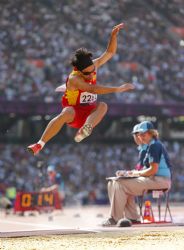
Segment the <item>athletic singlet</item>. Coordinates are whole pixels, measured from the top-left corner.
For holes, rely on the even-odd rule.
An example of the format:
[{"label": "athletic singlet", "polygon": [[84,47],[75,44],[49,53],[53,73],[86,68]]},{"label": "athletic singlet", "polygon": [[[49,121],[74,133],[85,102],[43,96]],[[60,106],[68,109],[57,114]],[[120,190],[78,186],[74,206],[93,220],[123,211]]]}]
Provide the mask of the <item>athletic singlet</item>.
[{"label": "athletic singlet", "polygon": [[[92,104],[96,102],[97,98],[97,94],[95,94],[80,90],[69,90],[67,88],[62,98],[62,102],[63,106],[76,106],[81,105]],[[96,72],[94,72],[93,75],[93,79],[91,80],[85,80],[86,83],[93,84],[95,85],[96,83]],[[79,73],[78,71],[74,70],[73,70],[70,75],[78,75]],[[67,85],[68,80],[67,78],[66,85]]]}]

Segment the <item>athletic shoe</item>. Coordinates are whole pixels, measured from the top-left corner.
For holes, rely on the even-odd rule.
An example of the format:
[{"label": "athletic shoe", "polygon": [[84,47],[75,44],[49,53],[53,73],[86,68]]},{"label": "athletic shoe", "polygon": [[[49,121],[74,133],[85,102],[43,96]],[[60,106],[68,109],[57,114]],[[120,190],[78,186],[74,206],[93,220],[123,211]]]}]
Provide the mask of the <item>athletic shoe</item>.
[{"label": "athletic shoe", "polygon": [[111,217],[109,218],[102,223],[102,226],[105,227],[116,226],[117,222],[116,224],[116,221]]},{"label": "athletic shoe", "polygon": [[36,143],[34,144],[33,144],[27,147],[28,152],[32,153],[34,155],[38,154],[40,152],[42,148],[40,144]]},{"label": "athletic shoe", "polygon": [[93,127],[89,124],[86,124],[80,128],[77,133],[75,137],[74,138],[75,141],[78,142],[82,141],[84,139],[89,136],[92,132]]}]

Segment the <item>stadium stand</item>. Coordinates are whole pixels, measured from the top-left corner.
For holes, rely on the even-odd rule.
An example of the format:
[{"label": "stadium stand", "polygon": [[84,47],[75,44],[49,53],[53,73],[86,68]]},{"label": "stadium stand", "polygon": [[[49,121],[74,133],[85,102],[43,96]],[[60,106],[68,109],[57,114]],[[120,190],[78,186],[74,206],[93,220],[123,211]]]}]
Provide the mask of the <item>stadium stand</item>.
[{"label": "stadium stand", "polygon": [[[120,35],[120,41],[118,51],[112,62],[102,68],[99,72],[99,82],[118,84],[123,81],[128,81],[133,82],[137,85],[138,91],[127,95],[113,95],[113,99],[128,102],[137,101],[145,102],[178,101],[183,100],[183,47],[180,46],[179,41],[173,37],[172,28],[182,24],[183,16],[182,2],[171,1],[172,5],[163,0],[161,6],[158,1],[150,1],[149,7],[144,0],[136,2],[132,0],[118,1],[109,8],[110,0],[99,3],[95,0],[92,0],[85,3],[82,1],[65,1],[61,4],[59,0],[47,1],[37,1],[37,2],[17,0],[18,1],[8,1],[1,3],[2,7],[0,11],[1,30],[0,43],[1,62],[0,67],[1,99],[32,100],[53,100],[54,90],[57,85],[64,82],[70,70],[69,65],[69,58],[75,49],[82,46],[89,47],[96,57],[105,50],[107,39],[112,26],[121,21],[127,22],[127,31]],[[173,8],[180,9],[180,16],[173,13]],[[75,14],[80,12],[80,16]],[[164,20],[169,17],[169,21]],[[167,13],[164,7],[167,7]]]}]

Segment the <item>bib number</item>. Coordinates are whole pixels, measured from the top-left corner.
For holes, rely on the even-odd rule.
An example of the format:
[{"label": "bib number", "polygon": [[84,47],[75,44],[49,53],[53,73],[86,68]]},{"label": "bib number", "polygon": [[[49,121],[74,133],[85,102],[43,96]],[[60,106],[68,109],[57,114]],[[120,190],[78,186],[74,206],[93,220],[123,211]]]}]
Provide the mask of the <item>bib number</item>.
[{"label": "bib number", "polygon": [[93,94],[88,92],[83,92],[82,94],[81,92],[80,98],[80,102],[81,104],[88,103],[92,103],[96,101],[97,99],[97,94]]}]

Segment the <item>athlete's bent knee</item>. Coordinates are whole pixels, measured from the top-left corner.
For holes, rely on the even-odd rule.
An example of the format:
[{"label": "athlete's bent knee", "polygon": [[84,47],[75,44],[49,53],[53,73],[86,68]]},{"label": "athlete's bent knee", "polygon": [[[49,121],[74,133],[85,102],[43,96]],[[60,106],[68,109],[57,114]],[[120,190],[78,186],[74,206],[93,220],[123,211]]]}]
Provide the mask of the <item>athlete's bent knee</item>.
[{"label": "athlete's bent knee", "polygon": [[102,110],[103,110],[104,113],[106,113],[108,109],[108,105],[104,102],[100,102],[99,104],[99,108]]},{"label": "athlete's bent knee", "polygon": [[68,122],[72,122],[75,116],[75,110],[71,107],[67,107],[63,109],[60,115],[62,117],[64,117],[65,121]]}]

